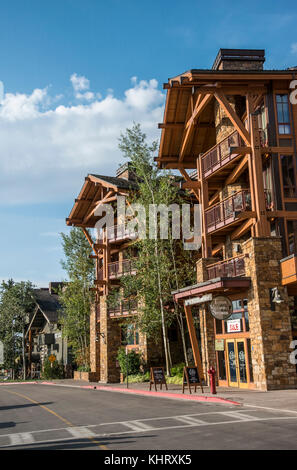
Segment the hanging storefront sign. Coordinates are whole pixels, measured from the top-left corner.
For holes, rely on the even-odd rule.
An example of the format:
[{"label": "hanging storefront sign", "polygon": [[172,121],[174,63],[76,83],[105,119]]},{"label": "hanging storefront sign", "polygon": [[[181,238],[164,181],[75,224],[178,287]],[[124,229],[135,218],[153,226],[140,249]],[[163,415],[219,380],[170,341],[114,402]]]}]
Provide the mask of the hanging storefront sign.
[{"label": "hanging storefront sign", "polygon": [[195,305],[197,304],[201,304],[206,302],[210,302],[212,299],[212,294],[208,294],[200,297],[194,297],[185,301],[185,306]]},{"label": "hanging storefront sign", "polygon": [[225,344],[224,339],[216,339],[215,342],[215,351],[224,351],[225,347]]},{"label": "hanging storefront sign", "polygon": [[229,333],[240,332],[241,330],[241,320],[239,319],[235,319],[237,320],[231,320],[227,321],[227,332]]},{"label": "hanging storefront sign", "polygon": [[216,296],[218,297],[214,297],[210,304],[210,311],[213,317],[214,317],[219,320],[225,320],[231,316],[232,312],[232,303],[230,299],[228,297],[224,296]]}]

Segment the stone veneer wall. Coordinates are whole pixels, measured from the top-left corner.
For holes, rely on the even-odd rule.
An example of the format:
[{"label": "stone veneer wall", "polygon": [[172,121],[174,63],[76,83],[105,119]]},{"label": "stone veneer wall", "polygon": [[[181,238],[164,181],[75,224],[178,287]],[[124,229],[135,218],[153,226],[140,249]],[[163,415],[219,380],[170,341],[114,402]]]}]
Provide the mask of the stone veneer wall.
[{"label": "stone veneer wall", "polygon": [[90,367],[93,378],[98,381],[100,380],[100,351],[99,330],[99,324],[97,321],[96,308],[95,304],[92,305],[90,316]]},{"label": "stone veneer wall", "polygon": [[[292,338],[292,333],[288,298],[286,288],[281,287],[281,280],[279,260],[282,258],[281,241],[279,237],[269,238],[251,238],[242,244],[243,253],[250,255],[245,260],[246,276],[251,277],[251,287],[248,292],[248,307],[251,342],[252,351],[251,352],[255,388],[262,390],[293,388],[297,387],[297,378],[295,366],[289,363],[290,345]],[[278,286],[281,297],[285,301],[280,304],[275,304],[275,312],[271,309],[269,289]]]},{"label": "stone veneer wall", "polygon": [[121,343],[121,331],[119,323],[116,319],[110,318],[107,312],[106,296],[102,296],[100,299],[100,371],[100,382],[113,383],[119,382],[120,378],[120,370],[117,366],[117,353]]}]

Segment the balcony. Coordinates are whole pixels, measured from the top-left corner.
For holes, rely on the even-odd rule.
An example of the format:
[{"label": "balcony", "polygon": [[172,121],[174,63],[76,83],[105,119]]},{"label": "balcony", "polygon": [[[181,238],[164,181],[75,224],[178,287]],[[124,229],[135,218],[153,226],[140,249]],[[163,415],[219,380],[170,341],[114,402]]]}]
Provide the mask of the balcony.
[{"label": "balcony", "polygon": [[116,306],[108,306],[107,308],[107,312],[109,316],[114,317],[130,315],[137,312],[137,300],[135,299],[133,300],[128,300],[122,301]]},{"label": "balcony", "polygon": [[106,237],[110,243],[123,241],[128,240],[133,240],[137,238],[137,233],[133,230],[127,228],[125,224],[121,224],[119,225],[111,226],[101,231],[98,236],[98,243],[103,242],[105,237],[105,233],[106,233]]},{"label": "balcony", "polygon": [[244,147],[245,145],[237,131],[235,131],[230,135],[212,148],[206,153],[202,157],[202,169],[203,177],[206,178],[222,167],[226,165],[240,155],[237,153],[232,153],[231,147]]},{"label": "balcony", "polygon": [[[296,295],[297,285],[297,255],[293,254],[281,260],[280,261],[280,267],[281,271],[282,285],[287,286],[289,295],[292,294],[292,295]],[[289,291],[293,289],[293,294]]]},{"label": "balcony", "polygon": [[240,256],[221,261],[207,266],[207,274],[209,280],[219,277],[237,277],[245,275],[245,255]]},{"label": "balcony", "polygon": [[242,190],[225,199],[219,203],[210,208],[205,211],[205,217],[206,229],[207,233],[211,233],[228,225],[245,218],[245,212],[252,212],[251,201],[251,197],[250,190]]},{"label": "balcony", "polygon": [[113,262],[108,264],[108,273],[109,279],[117,279],[121,277],[121,276],[135,274],[136,272],[136,262],[137,258],[133,258],[135,259],[130,259],[124,260],[121,262]]},{"label": "balcony", "polygon": [[[111,280],[115,279],[119,279],[122,276],[127,275],[131,275],[136,273],[136,266],[135,268],[137,258],[130,259],[128,259],[121,262],[114,262],[108,263],[108,278]],[[103,270],[102,268],[98,270],[97,275],[97,280],[102,281],[103,281]]]}]

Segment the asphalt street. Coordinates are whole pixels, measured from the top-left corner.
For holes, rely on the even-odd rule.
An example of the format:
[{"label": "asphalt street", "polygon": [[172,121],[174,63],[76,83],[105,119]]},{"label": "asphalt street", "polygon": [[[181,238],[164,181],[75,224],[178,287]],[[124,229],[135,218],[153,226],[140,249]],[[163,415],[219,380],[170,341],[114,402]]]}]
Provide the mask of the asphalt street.
[{"label": "asphalt street", "polygon": [[297,449],[297,411],[268,406],[238,405],[186,401],[133,395],[127,395],[123,393],[44,385],[12,385],[0,386],[0,450],[29,449],[75,449],[114,450],[138,450],[247,449]]}]

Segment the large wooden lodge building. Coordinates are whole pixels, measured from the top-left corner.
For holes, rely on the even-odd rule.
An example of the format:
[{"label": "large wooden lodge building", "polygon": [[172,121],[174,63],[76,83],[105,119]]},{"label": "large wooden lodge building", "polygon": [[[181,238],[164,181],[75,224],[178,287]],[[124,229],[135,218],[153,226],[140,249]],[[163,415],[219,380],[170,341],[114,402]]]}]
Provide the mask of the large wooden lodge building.
[{"label": "large wooden lodge building", "polygon": [[[155,160],[159,168],[179,170],[186,182],[186,186],[196,198],[202,209],[202,247],[197,256],[197,283],[173,293],[174,300],[183,304],[190,299],[208,294],[226,296],[232,301],[233,313],[229,320],[215,320],[209,311],[208,304],[193,308],[184,306],[195,361],[206,380],[208,367],[214,366],[217,372],[218,385],[265,390],[297,387],[296,366],[289,361],[293,341],[297,336],[297,160],[296,144],[297,128],[297,106],[290,101],[291,85],[297,74],[297,67],[284,70],[267,70],[263,68],[265,54],[263,50],[240,50],[220,49],[211,69],[192,69],[169,80],[163,87],[167,91],[164,120],[158,127],[162,129],[159,153]],[[118,312],[107,312],[105,295],[113,279],[123,271],[125,240],[115,240],[112,247],[104,238],[97,243],[93,242],[87,229],[95,225],[94,208],[101,200],[110,201],[119,193],[128,193],[134,184],[127,175],[122,174],[116,178],[89,175],[67,221],[69,225],[82,226],[97,258],[97,303],[91,318],[91,367],[98,380],[114,382],[115,358],[114,349],[119,343],[119,331],[114,328],[110,317],[125,313],[121,305]],[[141,341],[148,363],[155,352],[149,343],[135,335],[135,345]],[[198,342],[193,322],[194,315],[199,316]]]}]

